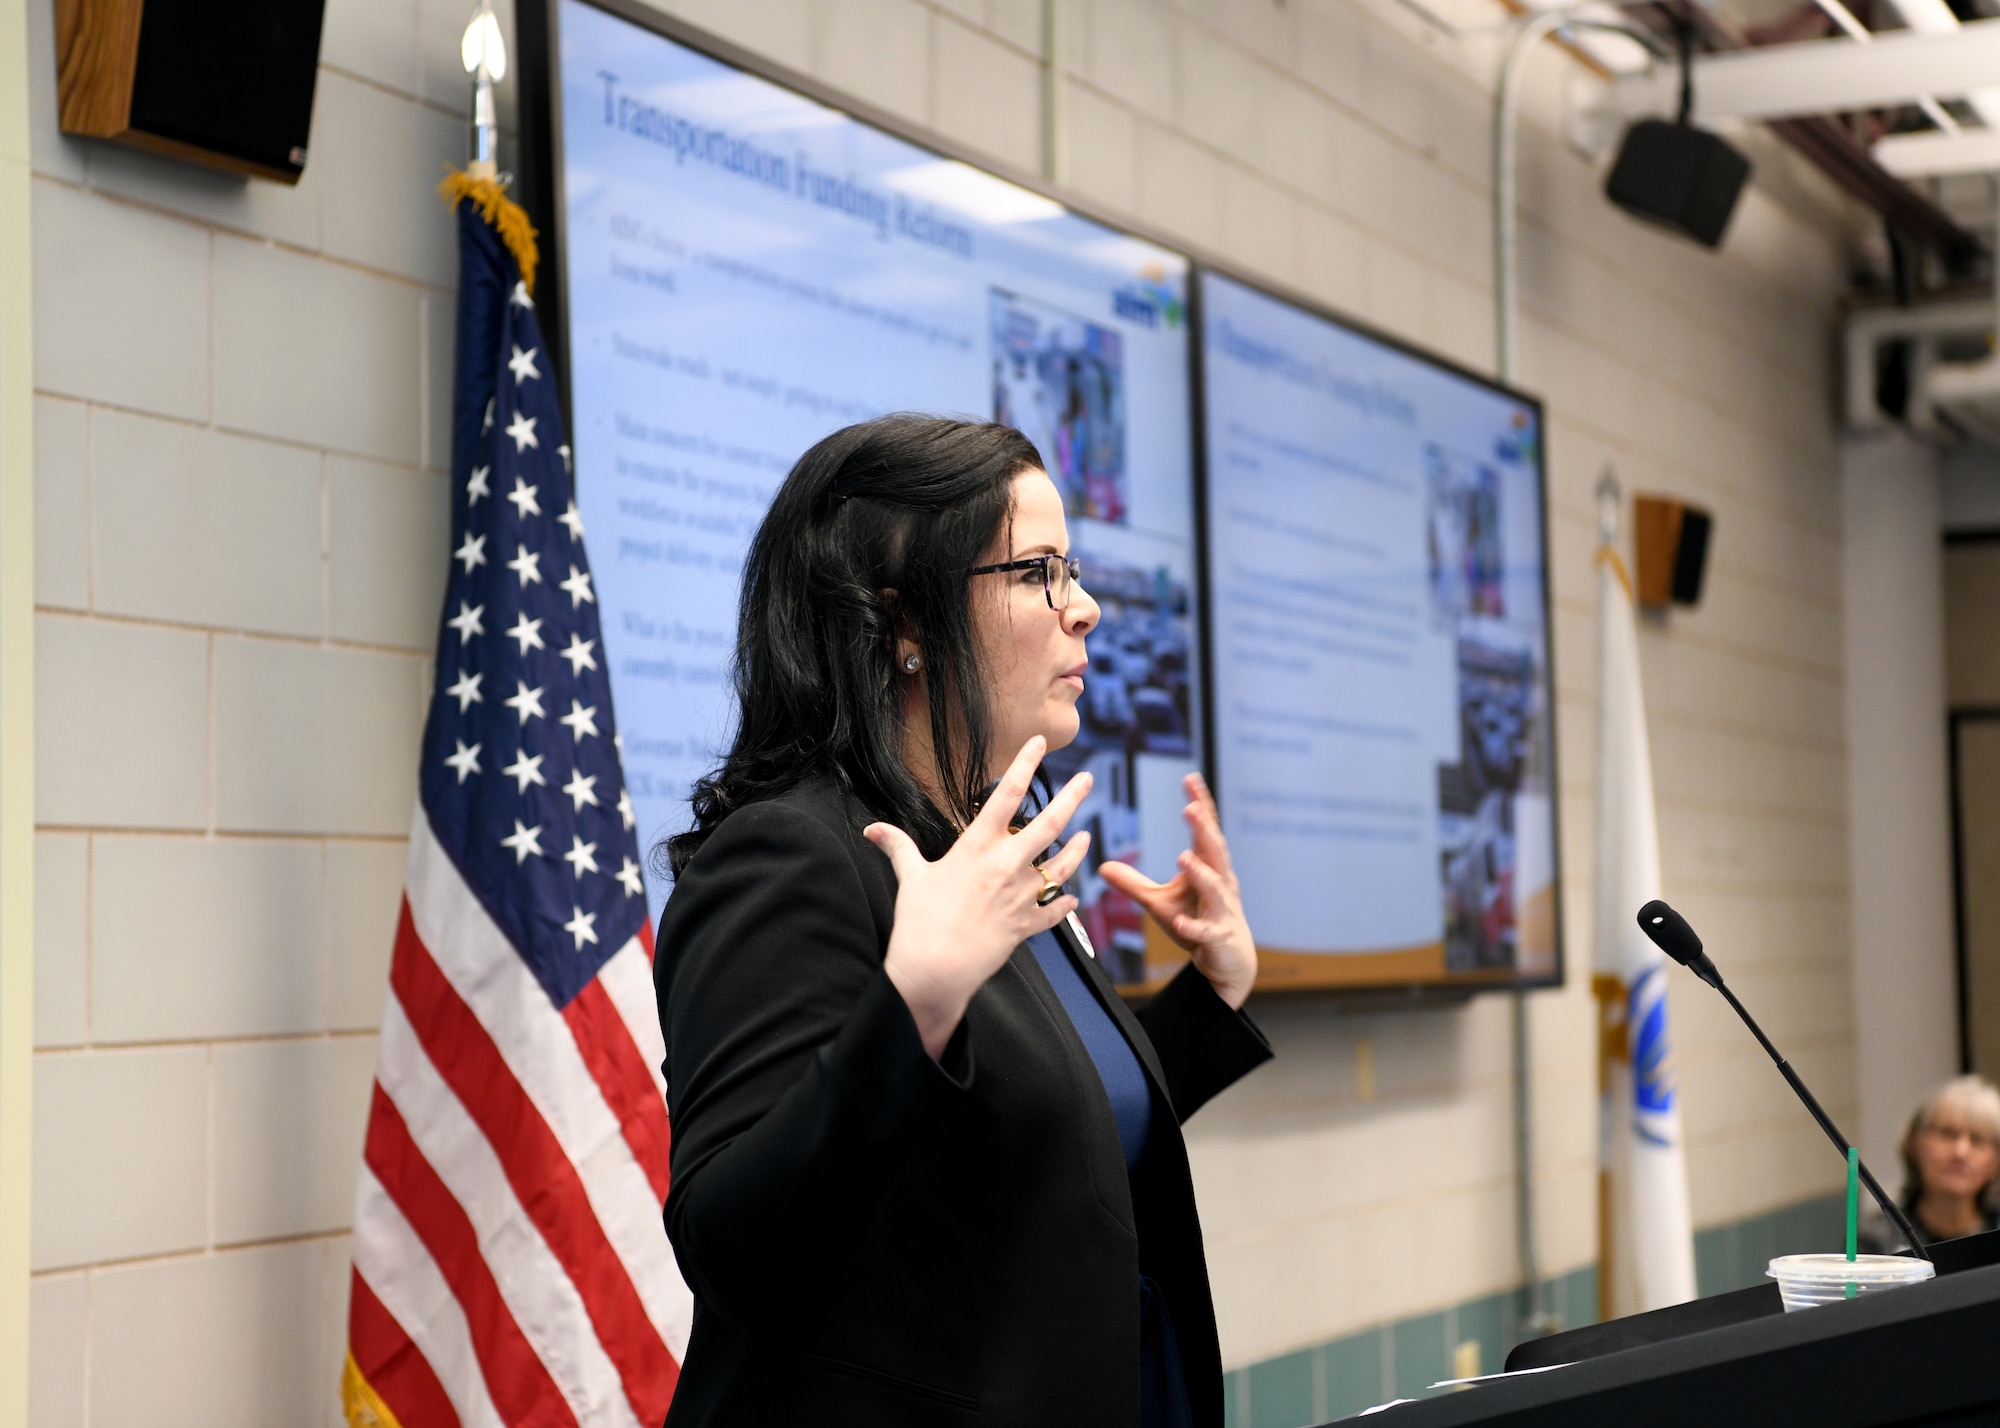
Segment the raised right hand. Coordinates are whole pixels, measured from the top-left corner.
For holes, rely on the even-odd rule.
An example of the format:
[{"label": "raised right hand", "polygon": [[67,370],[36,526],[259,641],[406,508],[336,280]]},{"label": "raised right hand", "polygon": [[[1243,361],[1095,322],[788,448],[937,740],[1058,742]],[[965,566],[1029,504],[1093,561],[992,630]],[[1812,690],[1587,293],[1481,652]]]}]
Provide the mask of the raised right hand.
[{"label": "raised right hand", "polygon": [[1059,835],[1092,785],[1090,773],[1077,773],[1024,829],[1015,834],[1007,825],[1025,797],[1047,745],[1039,734],[1024,745],[975,819],[940,860],[928,861],[905,831],[885,823],[870,824],[862,833],[890,858],[900,884],[884,969],[911,1011],[929,1055],[939,1057],[962,1018],[972,996],[1026,938],[1051,928],[1077,907],[1077,899],[1067,894],[1045,907],[1035,904],[1047,881],[1061,884],[1075,872],[1088,848],[1089,833],[1077,834],[1036,870],[1033,858]]}]

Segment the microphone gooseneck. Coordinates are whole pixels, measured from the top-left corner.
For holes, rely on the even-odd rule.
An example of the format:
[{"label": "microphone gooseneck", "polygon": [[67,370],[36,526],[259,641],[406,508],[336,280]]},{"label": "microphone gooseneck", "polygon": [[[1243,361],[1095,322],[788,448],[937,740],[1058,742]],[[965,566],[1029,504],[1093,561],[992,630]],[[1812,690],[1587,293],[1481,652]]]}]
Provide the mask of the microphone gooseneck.
[{"label": "microphone gooseneck", "polygon": [[[1782,1075],[1845,1160],[1852,1143],[1848,1141],[1734,993],[1727,986],[1712,960],[1704,953],[1701,940],[1684,918],[1662,899],[1647,902],[1636,915],[1641,930],[1672,960],[1684,966],[1720,993],[1759,1042]],[[1859,1163],[1859,1178],[1890,1221],[1896,1226],[1917,1256],[1927,1260],[1931,1259],[1912,1223],[1886,1193],[1864,1163]]]}]

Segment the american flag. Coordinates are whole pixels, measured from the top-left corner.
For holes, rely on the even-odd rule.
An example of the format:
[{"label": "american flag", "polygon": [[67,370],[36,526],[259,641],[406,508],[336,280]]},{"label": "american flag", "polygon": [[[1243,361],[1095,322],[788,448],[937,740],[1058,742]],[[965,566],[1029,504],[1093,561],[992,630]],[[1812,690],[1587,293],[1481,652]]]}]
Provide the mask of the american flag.
[{"label": "american flag", "polygon": [[[659,1218],[668,1187],[669,1136],[635,815],[622,775],[599,617],[550,366],[521,268],[476,201],[462,201],[450,569],[408,863],[357,1199],[344,1405],[355,1428],[661,1424],[671,1398],[693,1311]],[[507,213],[496,190],[484,192],[489,215]]]}]

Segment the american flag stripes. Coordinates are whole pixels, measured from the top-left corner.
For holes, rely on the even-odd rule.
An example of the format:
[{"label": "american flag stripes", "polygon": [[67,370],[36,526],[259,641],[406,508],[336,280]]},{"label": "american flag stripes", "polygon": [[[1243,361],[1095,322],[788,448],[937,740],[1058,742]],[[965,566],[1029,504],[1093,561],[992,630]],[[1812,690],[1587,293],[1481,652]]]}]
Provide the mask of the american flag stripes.
[{"label": "american flag stripes", "polygon": [[508,213],[498,191],[457,179],[461,249],[451,562],[408,866],[357,1199],[344,1405],[356,1428],[485,1428],[489,1425],[659,1425],[666,1415],[693,1309],[659,1219],[668,1184],[668,1129],[636,824],[621,772],[601,630],[552,376],[521,267],[488,219]]}]

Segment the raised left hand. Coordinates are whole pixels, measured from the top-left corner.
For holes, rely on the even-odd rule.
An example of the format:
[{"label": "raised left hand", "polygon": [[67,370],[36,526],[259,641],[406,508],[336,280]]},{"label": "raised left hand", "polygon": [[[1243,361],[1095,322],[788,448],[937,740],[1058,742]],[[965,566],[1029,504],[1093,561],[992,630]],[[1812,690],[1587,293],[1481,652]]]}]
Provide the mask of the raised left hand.
[{"label": "raised left hand", "polygon": [[1210,789],[1198,773],[1189,773],[1184,782],[1191,801],[1183,811],[1194,845],[1179,856],[1179,873],[1166,884],[1155,882],[1128,864],[1110,860],[1100,864],[1099,873],[1108,883],[1140,904],[1178,945],[1189,952],[1220,998],[1233,1009],[1241,1007],[1254,983],[1257,966],[1256,947],[1242,909],[1240,889]]}]

